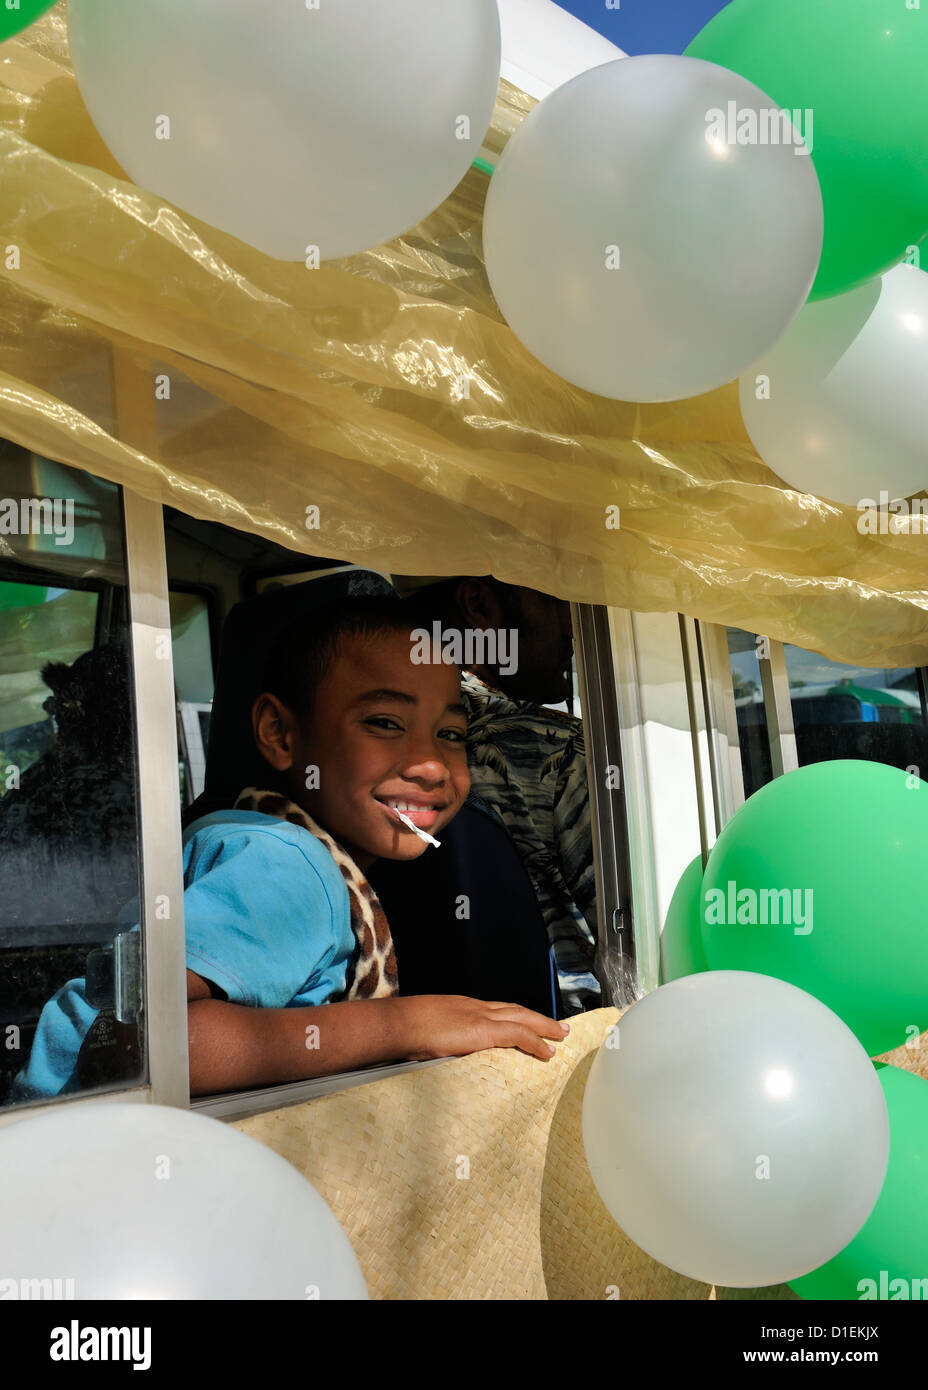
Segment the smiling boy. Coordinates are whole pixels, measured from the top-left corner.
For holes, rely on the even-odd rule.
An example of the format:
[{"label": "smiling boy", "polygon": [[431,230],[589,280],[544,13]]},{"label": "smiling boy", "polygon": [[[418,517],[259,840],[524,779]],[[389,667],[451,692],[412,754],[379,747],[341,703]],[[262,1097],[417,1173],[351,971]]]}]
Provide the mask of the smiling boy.
[{"label": "smiling boy", "polygon": [[[343,601],[284,634],[273,650],[252,714],[253,736],[266,768],[265,787],[246,789],[234,809],[216,811],[190,824],[184,838],[184,894],[191,1094],[196,1095],[287,1082],[393,1060],[423,1060],[511,1046],[546,1061],[554,1053],[547,1039],[563,1040],[568,1026],[519,1005],[448,995],[399,996],[388,925],[363,874],[376,858],[415,859],[429,847],[398,813],[432,836],[440,834],[464,802],[470,788],[458,670],[446,665],[416,665],[410,660],[412,623],[397,600],[365,598]],[[28,1062],[15,1079],[12,1098],[19,1102],[69,1093],[116,1078],[112,1027],[90,1002],[85,979],[70,980],[44,1007]],[[385,937],[380,970],[373,936]]]},{"label": "smiling boy", "polygon": [[363,873],[378,858],[414,860],[429,846],[396,813],[436,837],[462,806],[469,789],[464,716],[457,668],[411,661],[411,622],[391,599],[359,599],[342,604],[285,634],[268,661],[264,691],[254,702],[252,717],[256,745],[268,767],[268,799],[248,795],[246,804],[273,805],[274,814],[242,809],[205,816],[188,829],[185,845],[189,1039],[191,1094],[252,1087],[338,1072],[377,1062],[460,1055],[490,1047],[513,1046],[544,1060],[554,1053],[546,1039],[563,1039],[567,1026],[518,1005],[439,995],[344,998],[361,937],[352,927],[345,882],[351,878],[316,832],[321,828]]}]

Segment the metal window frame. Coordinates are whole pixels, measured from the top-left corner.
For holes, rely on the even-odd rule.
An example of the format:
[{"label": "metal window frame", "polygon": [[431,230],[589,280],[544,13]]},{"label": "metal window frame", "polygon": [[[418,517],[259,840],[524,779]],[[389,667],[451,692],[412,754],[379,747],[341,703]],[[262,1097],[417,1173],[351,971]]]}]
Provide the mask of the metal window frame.
[{"label": "metal window frame", "polygon": [[769,640],[769,658],[759,660],[763,696],[767,719],[768,739],[770,747],[772,774],[774,778],[799,767],[798,756],[784,646],[781,642]]},{"label": "metal window frame", "polygon": [[413,1071],[442,1064],[453,1058],[439,1058],[423,1061],[386,1063],[358,1070],[237,1092],[192,1098],[189,1107],[192,1111],[229,1122],[316,1099]]},{"label": "metal window frame", "polygon": [[[623,1007],[638,998],[635,917],[628,849],[625,780],[608,609],[571,603],[575,659],[583,720],[595,874],[598,933],[598,973],[604,988],[603,1003]],[[602,778],[608,767],[618,768],[618,787],[611,790]]]},{"label": "metal window frame", "polygon": [[141,877],[141,913],[149,1084],[153,1103],[188,1107],[189,1089],[184,894],[176,716],[167,565],[161,504],[124,490],[124,504],[135,699]]},{"label": "metal window frame", "polygon": [[694,619],[678,614],[695,776],[700,845],[703,864],[707,861],[709,851],[719,831],[719,769],[712,753],[708,703],[706,698],[704,660],[698,625]]},{"label": "metal window frame", "polygon": [[[697,627],[704,659],[702,669],[706,703],[712,734],[710,745],[718,833],[745,800],[745,794],[727,630],[724,626],[700,623]],[[758,659],[766,724],[766,740],[770,755],[772,778],[796,769],[799,765],[784,644],[766,637],[769,655]]]},{"label": "metal window frame", "polygon": [[726,628],[716,624],[696,623],[700,646],[702,682],[709,734],[709,757],[713,772],[713,787],[717,836],[745,800],[745,793],[738,724]]},{"label": "metal window frame", "polygon": [[628,870],[628,897],[632,918],[630,935],[634,945],[638,998],[657,987],[660,973],[660,919],[652,826],[652,812],[640,690],[636,641],[631,610],[611,608],[606,610],[614,681],[614,694],[621,762]]},{"label": "metal window frame", "polygon": [[928,668],[924,667],[915,668],[916,672],[916,683],[920,701],[923,720],[928,724]]}]

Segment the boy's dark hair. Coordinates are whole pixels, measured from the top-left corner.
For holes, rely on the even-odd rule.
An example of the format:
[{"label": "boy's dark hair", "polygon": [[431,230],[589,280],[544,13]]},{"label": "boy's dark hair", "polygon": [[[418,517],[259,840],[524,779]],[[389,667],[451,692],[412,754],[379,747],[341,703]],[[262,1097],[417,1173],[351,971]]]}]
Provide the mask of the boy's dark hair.
[{"label": "boy's dark hair", "polygon": [[343,638],[371,639],[385,632],[410,632],[419,625],[416,606],[407,603],[392,595],[340,599],[290,624],[275,642],[265,666],[263,688],[276,696],[301,718],[312,713],[316,691],[330,667]]}]

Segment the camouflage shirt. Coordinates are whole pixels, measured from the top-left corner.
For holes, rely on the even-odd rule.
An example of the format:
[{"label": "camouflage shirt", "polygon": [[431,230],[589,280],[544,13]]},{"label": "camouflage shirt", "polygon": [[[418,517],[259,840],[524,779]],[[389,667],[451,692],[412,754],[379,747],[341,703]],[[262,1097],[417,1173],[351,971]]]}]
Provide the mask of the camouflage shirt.
[{"label": "camouflage shirt", "polygon": [[466,672],[462,680],[462,696],[468,711],[468,758],[472,782],[471,795],[504,824],[521,856],[536,893],[553,950],[563,1002],[569,1013],[602,1006],[602,991],[594,972],[596,929],[596,897],[585,749],[581,722],[573,716],[528,702],[512,700]]}]

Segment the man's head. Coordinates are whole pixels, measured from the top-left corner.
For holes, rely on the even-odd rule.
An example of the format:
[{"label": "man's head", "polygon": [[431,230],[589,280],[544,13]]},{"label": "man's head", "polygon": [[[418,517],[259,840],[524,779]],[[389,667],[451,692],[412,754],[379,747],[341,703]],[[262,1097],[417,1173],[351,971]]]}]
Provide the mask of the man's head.
[{"label": "man's head", "polygon": [[[498,644],[498,653],[506,652],[507,660],[500,658],[479,663],[465,663],[474,674],[513,698],[548,705],[570,700],[572,693],[571,663],[573,642],[569,603],[531,589],[507,584],[490,577],[455,577],[419,589],[408,585],[409,601],[422,621],[428,617],[442,622],[444,628],[465,633],[486,630],[506,635]],[[395,579],[400,591],[404,592],[403,580]]]},{"label": "man's head", "polygon": [[427,845],[395,815],[395,807],[428,833],[436,836],[461,807],[470,787],[465,745],[466,717],[460,701],[460,671],[454,666],[413,664],[410,632],[413,625],[404,606],[392,598],[362,598],[343,601],[290,627],[276,644],[266,667],[264,692],[253,702],[252,719],[257,748],[275,774],[275,785],[299,804],[350,851],[364,869],[376,858],[416,859]]}]

